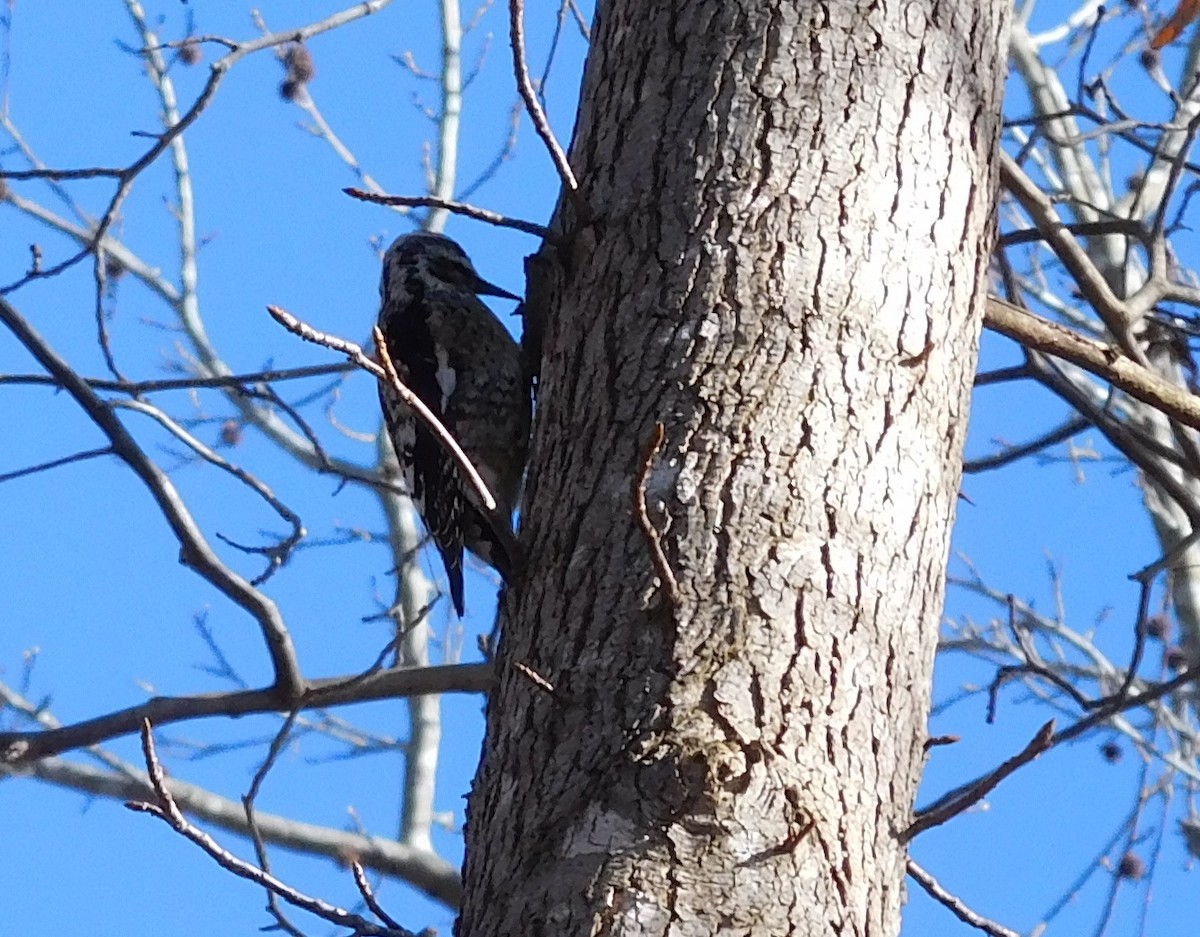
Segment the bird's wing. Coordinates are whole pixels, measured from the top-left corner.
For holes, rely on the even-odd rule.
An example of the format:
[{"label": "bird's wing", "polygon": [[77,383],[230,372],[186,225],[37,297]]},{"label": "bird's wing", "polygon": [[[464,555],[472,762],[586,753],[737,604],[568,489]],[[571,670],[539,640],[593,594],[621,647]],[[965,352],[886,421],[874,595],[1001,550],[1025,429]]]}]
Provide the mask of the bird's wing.
[{"label": "bird's wing", "polygon": [[[386,387],[381,387],[381,395],[392,441],[405,474],[412,497],[444,562],[454,603],[460,615],[463,611],[462,526],[463,496],[455,465],[433,432],[398,399],[390,400]],[[447,404],[457,384],[456,372],[444,346],[437,343],[427,321],[404,313],[387,317],[384,331],[389,353],[402,379],[451,433],[455,433]],[[420,306],[432,316],[438,313],[426,302]]]}]

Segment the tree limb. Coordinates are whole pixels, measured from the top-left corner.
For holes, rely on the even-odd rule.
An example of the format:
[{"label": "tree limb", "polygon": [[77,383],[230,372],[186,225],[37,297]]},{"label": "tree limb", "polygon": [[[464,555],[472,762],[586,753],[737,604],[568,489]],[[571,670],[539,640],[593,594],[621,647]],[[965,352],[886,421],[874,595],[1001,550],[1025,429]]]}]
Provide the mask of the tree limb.
[{"label": "tree limb", "polygon": [[1131,396],[1154,407],[1173,419],[1193,428],[1200,428],[1200,398],[1165,380],[1111,346],[1087,338],[1066,327],[1042,318],[994,296],[989,296],[986,309],[985,326],[1012,339],[1028,349],[1064,359],[1108,381]]},{"label": "tree limb", "polygon": [[49,345],[15,308],[0,297],[0,319],[43,367],[60,383],[110,441],[114,453],[132,469],[150,491],[181,547],[181,561],[246,611],[258,622],[269,650],[275,675],[274,693],[277,702],[294,700],[303,689],[304,683],[293,645],[280,611],[273,601],[224,564],[212,549],[170,479],[144,452],[114,413],[112,407],[98,396],[76,372]]},{"label": "tree limb", "polygon": [[[167,697],[154,697],[141,704],[56,729],[27,732],[0,732],[0,764],[22,764],[138,731],[143,719],[159,726],[213,716],[235,717],[255,713],[270,713],[284,710],[275,686],[261,689]],[[302,701],[303,709],[316,709],[397,697],[454,692],[482,693],[491,688],[493,677],[492,664],[480,663],[410,668],[391,668],[368,673],[314,679],[307,682],[308,690]]]}]

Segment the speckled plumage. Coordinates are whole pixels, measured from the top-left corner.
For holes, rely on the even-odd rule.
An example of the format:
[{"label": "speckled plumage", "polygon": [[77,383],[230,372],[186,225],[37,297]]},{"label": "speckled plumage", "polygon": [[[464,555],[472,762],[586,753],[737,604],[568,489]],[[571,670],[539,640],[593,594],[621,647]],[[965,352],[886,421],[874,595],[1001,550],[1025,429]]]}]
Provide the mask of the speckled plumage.
[{"label": "speckled plumage", "polygon": [[[445,236],[421,232],[400,236],[384,255],[379,325],[401,379],[432,411],[455,438],[493,494],[504,517],[510,519],[518,497],[526,457],[530,418],[530,393],[521,365],[519,345],[477,295],[494,295],[519,299],[480,278],[459,245]],[[387,428],[411,495],[443,560],[455,608],[461,617],[464,611],[462,562],[464,546],[507,577],[512,565],[511,539],[498,538],[483,514],[476,493],[432,432],[385,383],[380,383],[380,395]]]}]

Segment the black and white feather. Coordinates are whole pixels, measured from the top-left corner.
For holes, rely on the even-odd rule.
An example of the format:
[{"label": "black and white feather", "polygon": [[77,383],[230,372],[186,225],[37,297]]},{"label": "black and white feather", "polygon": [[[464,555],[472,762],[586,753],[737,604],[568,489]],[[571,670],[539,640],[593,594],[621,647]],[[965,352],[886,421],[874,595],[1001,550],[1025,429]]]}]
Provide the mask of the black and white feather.
[{"label": "black and white feather", "polygon": [[507,577],[512,570],[514,539],[508,526],[518,498],[527,451],[531,404],[518,344],[478,296],[488,295],[520,299],[480,277],[462,248],[448,237],[420,231],[399,237],[384,254],[379,325],[400,378],[432,411],[455,438],[495,498],[506,527],[500,531],[488,519],[475,492],[437,438],[384,381],[379,384],[385,422],[410,493],[443,560],[456,612],[463,614],[463,550],[468,549]]}]

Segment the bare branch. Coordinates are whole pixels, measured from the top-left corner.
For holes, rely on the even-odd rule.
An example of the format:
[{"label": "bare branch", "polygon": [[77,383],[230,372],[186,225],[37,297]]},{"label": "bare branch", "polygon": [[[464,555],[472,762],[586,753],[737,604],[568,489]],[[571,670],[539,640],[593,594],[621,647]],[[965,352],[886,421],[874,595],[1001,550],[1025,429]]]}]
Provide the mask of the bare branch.
[{"label": "bare branch", "polygon": [[1191,524],[1192,531],[1200,527],[1200,501],[1193,494],[1186,483],[1173,469],[1177,460],[1167,460],[1151,447],[1143,445],[1141,439],[1127,422],[1113,418],[1106,403],[1096,402],[1078,382],[1070,380],[1051,358],[1031,356],[1030,362],[1037,379],[1091,421],[1113,446],[1120,451],[1160,487],[1163,494],[1172,499]]},{"label": "bare branch", "polygon": [[[442,99],[438,122],[437,163],[430,194],[438,199],[452,200],[457,183],[459,136],[461,120],[463,85],[461,58],[462,29],[459,0],[441,0],[442,64],[439,84],[441,89]],[[425,224],[425,229],[439,234],[444,230],[449,210],[443,206],[429,212]]]},{"label": "bare branch", "polygon": [[[285,521],[291,526],[293,532],[277,544],[268,548],[255,548],[254,552],[263,552],[269,557],[268,569],[250,584],[257,587],[285,563],[298,543],[305,537],[307,533],[299,516],[280,500],[268,486],[248,471],[231,463],[214,450],[207,446],[158,408],[139,400],[118,400],[112,406],[145,414],[153,419],[207,462],[232,475],[257,494]],[[222,537],[228,543],[232,543],[228,538]]]},{"label": "bare branch", "polygon": [[368,907],[385,925],[391,928],[398,928],[401,926],[391,918],[378,902],[367,879],[362,865],[357,861],[351,861],[351,868],[359,891]]},{"label": "bare branch", "polygon": [[1195,428],[1200,428],[1200,398],[1158,376],[1139,363],[1118,352],[1110,346],[1088,339],[1065,327],[1044,319],[994,296],[989,296],[985,324],[990,328],[1018,342],[1027,349],[1062,358],[1106,380],[1137,399],[1149,404],[1180,423]]},{"label": "bare branch", "polygon": [[931,897],[949,910],[963,922],[985,932],[993,937],[1022,937],[1017,932],[986,918],[969,908],[962,901],[939,884],[937,880],[910,857],[907,861],[907,872]]},{"label": "bare branch", "polygon": [[120,179],[127,169],[94,167],[76,169],[56,169],[44,167],[34,169],[28,170],[0,170],[0,179],[10,179],[16,181],[39,179],[58,181],[63,181],[100,178],[109,178]]},{"label": "bare branch", "polygon": [[376,926],[358,915],[297,891],[268,873],[245,862],[222,847],[211,836],[188,821],[175,802],[165,782],[165,776],[154,749],[151,725],[147,720],[142,727],[142,742],[148,773],[155,796],[155,802],[130,802],[125,805],[133,810],[152,814],[163,820],[174,830],[198,846],[227,871],[260,885],[294,906],[339,926],[353,928],[355,933],[375,937],[416,937],[409,931]]},{"label": "bare branch", "polygon": [[[171,697],[154,697],[141,704],[57,729],[31,732],[0,732],[0,764],[23,764],[138,731],[143,719],[159,726],[213,716],[233,717],[256,713],[273,713],[281,710],[278,692],[271,688]],[[482,694],[491,688],[493,679],[491,663],[434,666],[421,668],[399,667],[372,672],[314,679],[307,682],[309,689],[302,701],[305,710],[417,695],[457,692]]]},{"label": "bare branch", "polygon": [[544,239],[553,239],[553,235],[548,228],[535,223],[512,218],[492,211],[456,201],[429,196],[408,196],[380,195],[357,188],[350,187],[342,190],[352,197],[363,201],[392,206],[423,207],[442,209],[500,227],[507,227]]},{"label": "bare branch", "polygon": [[139,477],[151,493],[180,544],[181,560],[248,613],[257,621],[267,643],[275,673],[277,699],[291,700],[298,696],[304,684],[292,642],[279,610],[274,602],[221,562],[206,540],[170,479],[145,453],[117,418],[112,408],[91,389],[8,302],[0,298],[0,319],[39,362],[79,404],[88,416],[109,438],[113,450]]},{"label": "bare branch", "polygon": [[[307,129],[325,141],[366,187],[372,191],[382,194],[384,190],[369,173],[363,169],[357,157],[336,133],[326,119],[313,98],[311,89],[306,83],[305,88],[307,93],[292,98],[292,103],[304,111],[313,122],[313,126]],[[254,10],[251,17],[264,35],[271,33],[260,10]],[[277,46],[275,54],[280,63],[288,68],[288,53],[286,48]]]},{"label": "bare branch", "polygon": [[376,340],[387,369],[369,357],[357,344],[317,330],[280,307],[269,305],[266,310],[280,324],[306,341],[322,345],[345,355],[357,365],[381,380],[389,381],[404,401],[422,419],[451,455],[479,496],[485,509],[495,513],[497,503],[475,468],[449,432],[421,400],[401,382],[386,354],[386,345],[376,328]]},{"label": "bare branch", "polygon": [[[454,908],[462,895],[459,869],[433,853],[421,852],[387,837],[370,836],[306,823],[287,817],[258,812],[257,821],[264,840],[294,852],[326,857],[342,866],[346,856],[353,855],[364,865],[378,873],[409,882],[432,898]],[[0,774],[26,775],[63,788],[96,796],[122,800],[145,800],[151,793],[148,779],[139,771],[134,778],[116,771],[107,771],[58,758],[48,758],[20,768],[0,764]],[[241,803],[220,796],[207,789],[173,778],[167,778],[165,783],[174,798],[188,814],[239,835],[247,835]]]},{"label": "bare branch", "polygon": [[[256,820],[255,802],[267,775],[276,762],[289,736],[300,710],[297,704],[288,714],[270,744],[267,756],[256,772],[248,791],[242,798],[243,809],[260,870],[267,875],[271,875],[271,867],[265,842]],[[279,904],[279,894],[269,885],[265,887],[269,911],[276,921],[279,928],[298,937],[305,936],[292,925]]]},{"label": "bare branch", "polygon": [[974,474],[1001,468],[1069,439],[1092,425],[1091,420],[1077,416],[1068,420],[1058,427],[1026,443],[1019,445],[1007,446],[995,455],[964,461],[963,466],[963,474]]},{"label": "bare branch", "polygon": [[999,155],[1001,178],[1006,189],[1012,193],[1064,265],[1069,270],[1078,286],[1118,342],[1132,354],[1134,347],[1130,331],[1133,325],[1131,310],[1116,295],[1090,257],[1060,219],[1049,197],[1029,177],[1010,155],[1002,150]]},{"label": "bare branch", "polygon": [[[273,393],[258,391],[247,385],[259,384],[268,385],[274,382],[353,372],[358,370],[352,363],[321,365],[220,376],[134,381],[119,381],[95,378],[81,378],[93,390],[117,391],[135,396],[164,391],[216,388],[232,391],[232,398],[255,397],[268,400],[271,405],[287,411],[309,441],[312,458],[304,460],[319,472],[331,473],[348,480],[397,495],[406,495],[407,491],[380,475],[326,455],[312,431],[308,429],[292,408]],[[35,374],[0,375],[0,384],[37,385],[59,388],[63,385],[53,375]]]},{"label": "bare branch", "polygon": [[648,515],[647,508],[646,486],[653,463],[665,440],[665,429],[662,423],[657,423],[644,447],[632,490],[635,517],[649,546],[651,557],[662,587],[672,607],[678,608],[682,601],[682,596],[675,576],[661,545],[661,536]]},{"label": "bare branch", "polygon": [[908,842],[921,833],[935,826],[941,825],[966,810],[984,797],[1002,781],[1022,766],[1032,761],[1054,745],[1054,720],[1045,723],[1023,750],[1007,760],[982,778],[948,793],[927,808],[919,811],[911,825],[901,835],[902,841]]},{"label": "bare branch", "polygon": [[0,473],[0,483],[6,482],[57,468],[66,465],[88,460],[107,455],[115,454],[112,446],[106,446],[76,453],[72,455],[52,460],[35,465],[5,473]]},{"label": "bare branch", "polygon": [[1099,706],[1092,713],[1054,734],[1051,745],[1056,746],[1077,737],[1108,720],[1118,713],[1146,705],[1200,680],[1200,663],[1184,670],[1171,680],[1162,682],[1139,693],[1113,699]]},{"label": "bare branch", "polygon": [[[454,908],[460,899],[462,887],[459,870],[429,850],[420,850],[391,839],[370,836],[304,823],[290,818],[255,811],[256,828],[264,841],[301,853],[328,857],[343,866],[347,856],[354,856],[373,871],[409,882],[436,900]],[[149,778],[140,770],[98,746],[89,747],[86,754],[99,760],[108,770],[101,770],[52,756],[10,767],[0,759],[0,775],[28,775],[52,784],[91,795],[124,800],[146,799],[150,791]],[[249,835],[242,805],[208,790],[168,777],[165,782],[173,797],[187,813],[240,835]],[[9,706],[46,727],[57,728],[60,722],[43,706],[37,705],[0,683],[0,698]]]},{"label": "bare branch", "polygon": [[509,0],[510,28],[510,40],[513,56],[514,73],[518,89],[537,133],[542,139],[551,157],[560,178],[565,188],[583,214],[586,207],[579,195],[579,186],[565,153],[554,134],[531,80],[527,64],[523,16],[524,12],[524,0]]},{"label": "bare branch", "polygon": [[[209,106],[225,76],[239,60],[257,51],[290,42],[300,42],[379,11],[388,5],[392,0],[366,0],[317,22],[300,28],[267,35],[245,42],[226,41],[230,51],[211,66],[209,78],[189,109],[155,139],[153,144],[140,158],[111,177],[117,180],[116,191],[83,249],[59,264],[37,271],[32,271],[13,283],[0,288],[0,296],[6,295],[33,280],[57,275],[77,263],[97,248],[106,235],[138,175],[155,161]],[[43,170],[30,171],[54,179],[68,178],[68,173],[91,172],[91,176],[75,176],[79,178],[92,178],[98,175],[109,175],[108,171],[74,170]],[[126,1],[134,15],[144,19],[140,4],[133,0]]]}]

